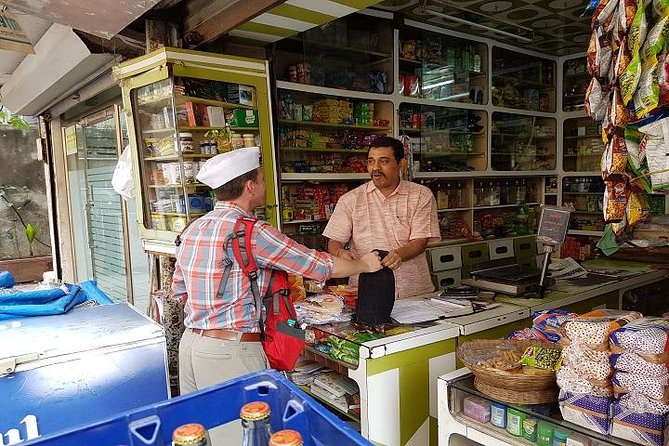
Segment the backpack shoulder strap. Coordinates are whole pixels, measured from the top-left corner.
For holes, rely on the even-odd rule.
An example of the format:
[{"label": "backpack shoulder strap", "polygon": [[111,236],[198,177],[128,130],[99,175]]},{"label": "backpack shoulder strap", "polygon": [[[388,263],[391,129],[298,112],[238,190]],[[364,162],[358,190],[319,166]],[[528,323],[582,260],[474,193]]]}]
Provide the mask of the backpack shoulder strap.
[{"label": "backpack shoulder strap", "polygon": [[263,314],[264,307],[262,297],[258,285],[258,270],[252,250],[252,236],[254,226],[257,220],[249,217],[242,216],[236,221],[233,232],[230,239],[232,246],[233,254],[235,259],[240,266],[244,275],[248,277],[250,282],[251,290],[254,300],[255,307],[261,333],[261,339],[264,339],[265,325]]}]

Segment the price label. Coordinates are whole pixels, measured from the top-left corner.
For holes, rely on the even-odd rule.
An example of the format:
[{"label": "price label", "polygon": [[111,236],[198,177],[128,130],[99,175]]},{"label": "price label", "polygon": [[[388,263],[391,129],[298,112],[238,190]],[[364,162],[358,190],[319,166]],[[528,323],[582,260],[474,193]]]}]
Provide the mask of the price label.
[{"label": "price label", "polygon": [[546,245],[550,245],[554,246],[563,243],[565,239],[569,224],[570,216],[570,211],[562,208],[544,207],[542,210],[537,236],[537,240]]}]

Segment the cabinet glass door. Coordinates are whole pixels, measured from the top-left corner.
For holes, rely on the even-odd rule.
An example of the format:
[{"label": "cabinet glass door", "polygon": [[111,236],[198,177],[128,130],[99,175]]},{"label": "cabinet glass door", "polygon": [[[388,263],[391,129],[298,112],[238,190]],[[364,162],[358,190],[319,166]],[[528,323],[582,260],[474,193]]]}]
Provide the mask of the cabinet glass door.
[{"label": "cabinet glass door", "polygon": [[556,122],[555,118],[536,117],[506,113],[494,112],[492,120],[492,127],[491,166],[494,171],[544,171],[556,169],[556,145],[555,141]]},{"label": "cabinet glass door", "polygon": [[555,62],[550,60],[519,53],[505,49],[494,47],[492,51],[493,66],[492,71],[492,102],[494,106],[531,111],[555,112]]},{"label": "cabinet glass door", "polygon": [[563,111],[585,111],[585,93],[591,78],[587,71],[587,67],[586,58],[580,58],[565,61],[563,68],[563,84],[562,107]]},{"label": "cabinet glass door", "polygon": [[243,147],[261,146],[255,88],[250,86],[183,77],[173,77],[135,89],[132,93],[142,170],[141,180],[144,191],[144,223],[146,228],[178,232],[182,231],[189,222],[203,215],[213,208],[213,199],[210,187],[195,180],[201,165],[216,154]]},{"label": "cabinet glass door", "polygon": [[481,171],[486,169],[486,130],[487,116],[486,112],[434,106],[427,106],[404,103],[400,105],[399,113],[400,134],[406,134],[411,139],[413,172],[458,172]]},{"label": "cabinet glass door", "polygon": [[582,118],[565,119],[563,126],[563,169],[568,172],[599,172],[600,168],[600,160],[605,147],[602,141],[602,136],[601,125],[593,121],[588,117],[580,117]]},{"label": "cabinet glass door", "polygon": [[391,93],[393,88],[392,81],[394,77],[392,60],[393,32],[390,21],[381,19],[370,20],[369,16],[353,14],[344,18],[332,21],[323,27],[315,27],[302,33],[297,37],[290,37],[282,40],[276,44],[274,60],[278,79],[289,82],[373,93]]},{"label": "cabinet glass door", "polygon": [[487,45],[449,36],[406,27],[400,30],[399,65],[399,79],[395,91],[404,96],[418,97],[440,101],[448,101],[481,104],[488,104],[487,77]]}]

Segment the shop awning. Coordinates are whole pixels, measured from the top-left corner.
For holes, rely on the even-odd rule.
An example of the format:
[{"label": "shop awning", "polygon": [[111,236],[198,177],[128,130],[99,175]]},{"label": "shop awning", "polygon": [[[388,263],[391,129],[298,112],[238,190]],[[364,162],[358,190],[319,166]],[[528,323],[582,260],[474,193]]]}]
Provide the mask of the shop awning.
[{"label": "shop awning", "polygon": [[239,26],[232,30],[229,35],[270,43],[327,23],[380,2],[382,0],[288,0],[283,3]]},{"label": "shop awning", "polygon": [[157,4],[159,0],[98,0],[94,1],[86,0],[13,0],[9,3],[13,9],[42,18],[51,22],[62,24],[91,34],[110,39],[143,14]]},{"label": "shop awning", "polygon": [[53,23],[34,46],[35,54],[30,54],[25,57],[0,89],[3,105],[14,113],[31,116],[38,115],[77,85],[107,68],[116,59],[113,54],[94,54],[70,27]]}]

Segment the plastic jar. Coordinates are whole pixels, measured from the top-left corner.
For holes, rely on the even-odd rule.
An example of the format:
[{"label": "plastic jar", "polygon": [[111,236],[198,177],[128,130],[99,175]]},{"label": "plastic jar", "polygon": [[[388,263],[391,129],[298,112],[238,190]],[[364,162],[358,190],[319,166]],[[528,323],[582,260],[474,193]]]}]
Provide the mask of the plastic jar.
[{"label": "plastic jar", "polygon": [[506,411],[507,409],[505,405],[495,402],[491,402],[491,417],[490,422],[495,426],[501,428],[506,428],[507,416]]},{"label": "plastic jar", "polygon": [[566,446],[567,440],[569,438],[570,432],[560,428],[558,428],[554,430],[553,435],[553,446]]},{"label": "plastic jar", "polygon": [[243,141],[243,146],[246,147],[254,147],[255,145],[255,138],[254,134],[244,134],[242,135]]},{"label": "plastic jar", "polygon": [[179,139],[182,153],[192,153],[194,152],[193,141],[193,137],[192,133],[179,133]]},{"label": "plastic jar", "polygon": [[552,446],[553,442],[553,432],[554,428],[553,425],[545,421],[539,421],[537,427],[537,440],[536,442],[538,446]]},{"label": "plastic jar", "polygon": [[244,141],[241,135],[237,133],[233,133],[230,139],[233,150],[234,149],[244,148]]}]

